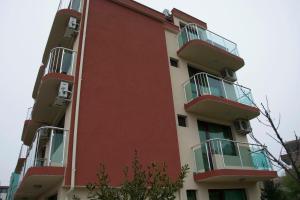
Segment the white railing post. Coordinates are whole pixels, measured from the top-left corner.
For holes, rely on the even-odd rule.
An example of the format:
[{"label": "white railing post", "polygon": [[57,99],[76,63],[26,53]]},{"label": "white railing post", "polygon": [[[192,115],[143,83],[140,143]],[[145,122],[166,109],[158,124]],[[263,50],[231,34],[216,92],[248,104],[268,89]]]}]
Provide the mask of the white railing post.
[{"label": "white railing post", "polygon": [[19,158],[21,158],[22,151],[23,147],[23,145],[22,143],[21,148],[19,154]]},{"label": "white railing post", "polygon": [[52,151],[51,153],[52,149],[52,145],[53,141],[54,131],[55,130],[51,129],[50,140],[49,145],[49,149],[47,161],[47,165],[50,166],[51,166],[51,155]]},{"label": "white railing post", "polygon": [[189,42],[190,41],[188,32],[187,27],[189,25],[185,26],[184,28],[186,32],[187,38],[187,42]]},{"label": "white railing post", "polygon": [[60,60],[61,58],[60,66],[58,72],[61,73],[62,73],[63,63],[64,56],[65,52],[65,49],[61,49],[62,52],[61,53]]},{"label": "white railing post", "polygon": [[209,82],[208,75],[209,74],[205,73],[205,76],[207,83],[209,91],[209,94],[212,95],[210,86]]},{"label": "white railing post", "polygon": [[226,48],[228,52],[231,52],[227,47],[226,43],[224,38],[222,36],[222,41],[225,48],[225,50]]},{"label": "white railing post", "polygon": [[186,85],[188,84],[184,84],[183,86],[185,98],[186,102],[189,102],[187,98],[186,89]]},{"label": "white railing post", "polygon": [[194,167],[196,172],[199,172],[197,165],[197,162],[196,159],[197,161],[195,149],[197,150],[197,148],[192,148],[193,155],[194,161]]},{"label": "white railing post", "polygon": [[221,140],[216,140],[219,141],[220,148],[221,150],[221,154],[223,162],[223,166],[225,169],[226,166],[223,152]]},{"label": "white railing post", "polygon": [[222,84],[225,96],[226,100],[228,98],[227,95],[227,94],[225,86],[224,81],[225,80],[221,79]]},{"label": "white railing post", "polygon": [[73,74],[73,72],[75,60],[76,53],[74,52],[70,52],[72,53],[71,60],[72,58],[71,63],[71,65],[69,71],[68,70],[67,74]]},{"label": "white railing post", "polygon": [[51,68],[51,72],[55,72],[54,68],[55,70],[56,60],[56,49],[52,49],[52,54],[53,52],[52,58],[52,62],[50,68]]},{"label": "white railing post", "polygon": [[62,157],[61,166],[64,166],[64,159],[65,155],[64,157],[65,153],[66,139],[66,131],[63,131],[63,144]]},{"label": "white railing post", "polygon": [[237,144],[238,154],[239,152],[239,157],[241,165],[242,169],[243,168],[243,164],[240,150],[239,143],[235,143]]},{"label": "white railing post", "polygon": [[40,131],[38,131],[38,132],[35,139],[36,140],[35,143],[36,146],[35,147],[33,159],[34,159],[33,164],[33,166],[36,166],[37,165],[36,161],[37,163],[38,155],[38,150],[40,135]]},{"label": "white railing post", "polygon": [[195,26],[197,34],[197,39],[200,40],[201,40],[200,35],[198,30],[198,26],[196,24]]},{"label": "white railing post", "polygon": [[196,91],[197,97],[199,97],[198,86],[198,84],[196,80],[196,75],[195,74],[193,80],[194,78],[194,83],[196,87]]},{"label": "white railing post", "polygon": [[207,144],[207,142],[205,142],[205,146],[207,155],[207,161],[209,166],[209,170],[212,170],[211,163],[210,162],[208,149]]},{"label": "white railing post", "polygon": [[[48,61],[46,67],[47,65],[47,73],[50,73],[50,68],[52,61],[52,51],[51,49]],[[45,71],[46,71],[46,70],[45,69]]]}]

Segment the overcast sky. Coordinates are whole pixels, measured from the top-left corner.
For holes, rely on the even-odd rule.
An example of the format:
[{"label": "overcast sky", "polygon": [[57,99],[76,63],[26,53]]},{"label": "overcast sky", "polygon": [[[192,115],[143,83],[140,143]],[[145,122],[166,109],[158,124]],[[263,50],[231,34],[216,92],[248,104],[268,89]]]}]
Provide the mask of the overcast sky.
[{"label": "overcast sky", "polygon": [[[274,116],[282,115],[280,130],[286,140],[293,139],[293,132],[300,134],[300,108],[299,104],[300,88],[300,0],[211,0],[207,1],[201,0],[150,0],[139,0],[139,2],[162,12],[165,8],[170,10],[175,7],[208,23],[208,29],[237,43],[240,55],[244,58],[246,65],[238,73],[239,83],[247,87],[251,88],[256,102],[264,102],[265,96],[268,96]],[[45,46],[58,4],[60,0],[1,0],[0,25],[0,89],[1,93],[0,104],[2,106],[0,118],[0,185],[9,184],[10,173],[14,170],[21,144],[20,140],[27,109],[32,106],[33,101],[31,96],[38,69],[40,65]],[[264,134],[268,129],[260,124],[256,120],[252,120],[252,124],[255,134],[267,144],[272,151],[278,153],[280,148]]]}]

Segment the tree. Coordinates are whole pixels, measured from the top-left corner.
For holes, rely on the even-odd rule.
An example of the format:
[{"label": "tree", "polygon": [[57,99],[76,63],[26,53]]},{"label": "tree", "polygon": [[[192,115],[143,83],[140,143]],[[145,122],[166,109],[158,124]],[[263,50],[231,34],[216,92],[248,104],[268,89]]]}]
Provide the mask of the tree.
[{"label": "tree", "polygon": [[269,180],[264,182],[264,187],[262,188],[261,199],[262,200],[287,200],[286,196],[280,188],[280,184],[278,183],[274,183],[273,181]]},{"label": "tree", "polygon": [[132,173],[132,177],[129,176],[129,168],[127,167],[123,170],[124,176],[124,180],[122,185],[118,188],[110,186],[109,176],[106,171],[105,167],[102,163],[97,174],[97,182],[86,185],[89,192],[88,199],[95,200],[163,200],[175,200],[175,192],[182,188],[184,180],[187,175],[189,168],[187,165],[183,166],[176,180],[172,180],[167,173],[167,166],[164,164],[153,163],[145,168],[143,167],[138,158],[137,150],[135,152],[134,157],[131,166]]},{"label": "tree", "polygon": [[289,174],[282,178],[281,188],[287,198],[287,199],[292,200],[299,200],[300,198],[300,184],[297,182],[296,182],[294,178],[292,178]]}]

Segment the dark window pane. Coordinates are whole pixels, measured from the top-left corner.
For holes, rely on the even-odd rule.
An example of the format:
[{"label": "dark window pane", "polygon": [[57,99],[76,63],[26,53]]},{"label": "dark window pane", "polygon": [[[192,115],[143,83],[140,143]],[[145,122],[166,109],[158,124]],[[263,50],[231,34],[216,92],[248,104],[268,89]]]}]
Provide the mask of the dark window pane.
[{"label": "dark window pane", "polygon": [[62,70],[62,73],[68,74],[71,69],[72,65],[73,57],[73,53],[69,51],[65,51],[63,55],[62,67],[61,72]]},{"label": "dark window pane", "polygon": [[187,25],[185,23],[180,22],[180,29],[182,29]]},{"label": "dark window pane", "polygon": [[196,190],[188,190],[186,191],[187,195],[187,200],[197,200],[196,194]]},{"label": "dark window pane", "polygon": [[223,189],[225,190],[217,189],[211,189],[213,190],[209,190],[209,199],[212,200],[247,200],[246,194],[244,189]]},{"label": "dark window pane", "polygon": [[178,123],[178,125],[183,127],[187,127],[187,117],[183,115],[177,115]]},{"label": "dark window pane", "polygon": [[178,67],[178,60],[174,58],[170,58],[170,65],[176,67]]}]

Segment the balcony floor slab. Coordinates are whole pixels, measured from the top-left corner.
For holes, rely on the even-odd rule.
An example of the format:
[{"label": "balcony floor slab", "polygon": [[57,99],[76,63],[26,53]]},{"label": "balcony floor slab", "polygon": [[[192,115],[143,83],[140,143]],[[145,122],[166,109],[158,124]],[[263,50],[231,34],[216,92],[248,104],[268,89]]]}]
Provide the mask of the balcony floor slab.
[{"label": "balcony floor slab", "polygon": [[194,180],[197,182],[254,182],[268,180],[272,179],[277,177],[277,172],[275,171],[259,170],[255,170],[235,169],[221,169],[217,170],[214,170],[201,173],[195,173],[194,176]]},{"label": "balcony floor slab", "polygon": [[184,105],[186,111],[202,115],[211,118],[216,118],[221,120],[232,121],[237,119],[241,119],[250,120],[260,115],[259,109],[256,108],[251,106],[246,105],[236,102],[220,97],[209,95],[205,95],[199,97]]},{"label": "balcony floor slab", "polygon": [[67,82],[72,84],[73,82],[73,76],[57,73],[50,73],[46,75],[45,75],[42,80],[40,85],[39,92],[37,96],[36,101],[33,107],[32,114],[32,119],[36,121],[41,123],[52,124],[52,125],[58,123],[60,119],[63,115],[65,111],[66,107],[65,105],[56,105],[55,102],[58,92],[59,85],[61,81]]},{"label": "balcony floor slab", "polygon": [[183,46],[177,51],[178,56],[183,58],[188,61],[211,68],[211,69],[219,71],[223,70],[225,68],[230,69],[234,71],[236,71],[241,68],[245,64],[243,59],[222,49],[212,45],[204,41],[198,40],[191,40]]},{"label": "balcony floor slab", "polygon": [[22,199],[26,198],[31,199],[35,199],[42,194],[47,191],[51,189],[60,183],[63,179],[65,168],[63,167],[33,167],[29,169],[28,170],[23,179],[16,192],[14,200],[15,199]]}]

